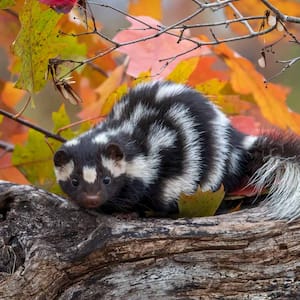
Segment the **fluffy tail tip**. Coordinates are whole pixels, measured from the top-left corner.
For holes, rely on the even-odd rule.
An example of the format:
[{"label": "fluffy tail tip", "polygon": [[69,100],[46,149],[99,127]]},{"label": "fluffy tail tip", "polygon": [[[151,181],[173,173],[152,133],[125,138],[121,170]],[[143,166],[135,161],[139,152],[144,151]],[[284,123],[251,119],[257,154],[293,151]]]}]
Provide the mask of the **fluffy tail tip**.
[{"label": "fluffy tail tip", "polygon": [[261,193],[263,189],[268,188],[268,195],[263,204],[266,208],[267,214],[266,216],[275,219],[286,219],[290,221],[300,217],[300,163],[295,160],[295,157],[291,158],[284,158],[274,156],[276,157],[268,157],[262,166],[256,171],[251,180],[250,184],[255,186],[258,193]]}]

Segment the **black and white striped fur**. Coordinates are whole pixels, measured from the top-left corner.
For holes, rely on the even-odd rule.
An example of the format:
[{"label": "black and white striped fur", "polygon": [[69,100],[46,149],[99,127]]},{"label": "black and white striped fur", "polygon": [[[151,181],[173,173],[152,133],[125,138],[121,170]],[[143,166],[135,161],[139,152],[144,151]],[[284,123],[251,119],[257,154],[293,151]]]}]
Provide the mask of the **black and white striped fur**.
[{"label": "black and white striped fur", "polygon": [[91,208],[100,208],[105,211],[136,211],[141,212],[152,210],[162,213],[177,213],[177,201],[181,193],[192,194],[200,184],[202,191],[217,190],[222,183],[228,193],[242,184],[246,178],[250,178],[259,193],[265,186],[271,190],[267,204],[268,213],[271,217],[292,219],[300,216],[300,142],[293,137],[286,137],[280,134],[256,137],[243,134],[232,128],[229,120],[218,108],[199,93],[187,86],[168,82],[156,81],[142,84],[134,88],[117,103],[107,118],[96,127],[76,138],[65,143],[56,153],[54,157],[56,177],[64,192],[75,202],[84,207]]}]

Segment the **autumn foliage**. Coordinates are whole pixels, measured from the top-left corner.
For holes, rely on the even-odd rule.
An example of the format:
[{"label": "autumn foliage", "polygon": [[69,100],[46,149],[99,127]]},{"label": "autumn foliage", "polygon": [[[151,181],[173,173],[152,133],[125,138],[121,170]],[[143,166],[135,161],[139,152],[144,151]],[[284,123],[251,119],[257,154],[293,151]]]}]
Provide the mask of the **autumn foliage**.
[{"label": "autumn foliage", "polygon": [[[0,81],[0,109],[13,115],[19,112],[21,105],[43,89],[48,81],[52,82],[56,89],[58,98],[51,101],[58,101],[60,93],[68,101],[80,105],[80,111],[77,115],[78,121],[84,121],[76,127],[68,127],[71,122],[63,103],[58,111],[52,112],[53,124],[53,133],[58,134],[65,139],[69,139],[84,131],[107,115],[115,102],[132,86],[144,81],[155,79],[165,79],[190,85],[205,95],[218,105],[232,120],[234,126],[247,133],[258,134],[262,128],[267,129],[273,126],[300,134],[300,115],[290,110],[286,104],[289,88],[277,84],[267,83],[254,64],[234,51],[227,43],[229,39],[217,37],[215,33],[208,35],[191,35],[192,23],[178,22],[168,26],[162,23],[164,12],[161,1],[129,1],[127,13],[108,5],[90,6],[84,1],[29,0],[23,1],[11,1],[7,0],[0,3],[0,22],[6,26],[0,26],[0,45],[8,60],[8,70],[11,76]],[[52,162],[53,151],[61,144],[56,139],[24,126],[13,120],[1,117],[0,138],[3,144],[0,162],[0,179],[22,183],[31,183],[53,191],[58,191],[54,176]],[[264,1],[227,1],[223,8],[224,15],[232,34],[238,37],[260,40],[262,49],[255,49],[258,58],[263,55],[267,45],[283,39],[297,39],[297,28],[295,23],[285,22],[265,5]],[[102,33],[101,20],[95,21],[93,11],[97,9],[106,9],[108,13],[117,12],[129,21],[128,28],[121,29],[111,38]],[[300,12],[300,4],[296,1],[281,1],[273,0],[271,4],[287,16]],[[200,13],[207,9],[220,8],[220,3],[212,1],[202,7],[195,6],[195,12]],[[12,145],[15,151],[8,150],[8,145]],[[247,18],[252,16],[257,16],[252,21]],[[229,20],[246,18],[242,21]]]}]

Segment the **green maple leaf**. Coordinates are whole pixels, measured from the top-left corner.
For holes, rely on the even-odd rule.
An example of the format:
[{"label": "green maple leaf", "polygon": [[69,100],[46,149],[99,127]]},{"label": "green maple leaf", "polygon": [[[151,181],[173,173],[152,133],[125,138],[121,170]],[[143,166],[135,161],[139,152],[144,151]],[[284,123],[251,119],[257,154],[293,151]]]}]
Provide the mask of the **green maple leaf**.
[{"label": "green maple leaf", "polygon": [[41,4],[35,0],[29,0],[25,2],[23,9],[20,14],[21,29],[15,42],[13,49],[15,54],[19,57],[19,61],[16,66],[20,74],[16,87],[27,90],[32,93],[40,91],[45,85],[47,78],[48,65],[49,59],[58,57],[63,58],[74,58],[83,56],[86,52],[85,45],[78,44],[77,39],[71,36],[66,36],[59,33],[57,23],[62,16],[51,9],[42,9]]},{"label": "green maple leaf", "polygon": [[15,5],[15,0],[1,0],[0,3],[0,9],[6,9]]}]

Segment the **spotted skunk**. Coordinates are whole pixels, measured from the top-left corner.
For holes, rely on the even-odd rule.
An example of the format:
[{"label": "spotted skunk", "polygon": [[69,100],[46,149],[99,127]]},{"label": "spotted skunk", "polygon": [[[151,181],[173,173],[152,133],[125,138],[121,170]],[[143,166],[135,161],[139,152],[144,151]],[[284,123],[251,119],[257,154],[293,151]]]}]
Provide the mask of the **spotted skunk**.
[{"label": "spotted skunk", "polygon": [[217,107],[196,91],[184,85],[169,82],[155,81],[141,84],[129,91],[114,107],[106,119],[97,126],[78,137],[67,142],[54,154],[55,173],[62,190],[77,204],[86,208],[99,208],[104,211],[143,212],[151,210],[168,214],[177,212],[177,201],[181,193],[192,194],[200,186],[203,191],[215,191],[223,184],[226,192],[230,192],[245,183],[245,178],[249,178],[259,194],[265,188],[269,188],[269,195],[265,201],[269,217],[293,219],[300,215],[300,140],[293,136],[286,136],[281,132],[257,137],[243,134],[232,127],[229,120]]}]

